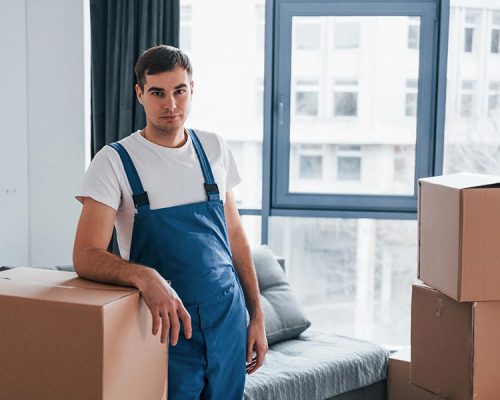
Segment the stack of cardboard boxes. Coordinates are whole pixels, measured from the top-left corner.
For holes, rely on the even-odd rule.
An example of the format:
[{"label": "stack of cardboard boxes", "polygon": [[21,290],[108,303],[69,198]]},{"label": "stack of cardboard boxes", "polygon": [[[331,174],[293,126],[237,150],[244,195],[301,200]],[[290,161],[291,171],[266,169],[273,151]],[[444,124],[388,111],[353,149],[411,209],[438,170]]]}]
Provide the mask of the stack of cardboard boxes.
[{"label": "stack of cardboard boxes", "polygon": [[410,379],[411,385],[422,389],[426,396],[430,395],[451,400],[475,400],[500,399],[500,177],[474,174],[455,174],[422,179],[419,182],[419,208],[418,212],[419,230],[419,278],[425,285],[412,285],[411,337],[411,358]]}]

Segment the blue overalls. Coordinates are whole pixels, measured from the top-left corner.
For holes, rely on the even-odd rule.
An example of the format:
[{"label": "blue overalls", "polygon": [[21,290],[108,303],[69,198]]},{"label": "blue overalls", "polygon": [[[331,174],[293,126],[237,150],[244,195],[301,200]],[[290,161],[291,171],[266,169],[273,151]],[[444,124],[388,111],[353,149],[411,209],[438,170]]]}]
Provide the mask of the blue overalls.
[{"label": "blue overalls", "polygon": [[189,131],[204,176],[207,201],[152,210],[136,169],[128,153],[120,143],[110,144],[119,154],[133,193],[134,203],[137,209],[134,220],[130,256],[130,261],[155,268],[164,278],[169,280],[191,316],[192,339],[186,340],[182,323],[177,346],[169,345],[168,400],[212,399],[217,400],[242,400],[245,380],[247,328],[244,297],[237,274],[234,269],[228,238],[223,204],[207,156],[194,130]]}]

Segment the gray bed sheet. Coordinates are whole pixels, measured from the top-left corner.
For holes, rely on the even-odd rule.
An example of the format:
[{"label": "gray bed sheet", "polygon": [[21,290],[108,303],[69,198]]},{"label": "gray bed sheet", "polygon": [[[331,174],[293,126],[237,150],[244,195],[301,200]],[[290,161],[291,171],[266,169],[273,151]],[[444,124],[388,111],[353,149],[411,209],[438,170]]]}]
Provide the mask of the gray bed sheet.
[{"label": "gray bed sheet", "polygon": [[[312,330],[308,330],[300,335],[297,339],[280,342],[270,347],[263,366],[254,374],[247,376],[244,399],[249,400],[324,400],[375,384],[386,379],[389,351],[375,344],[365,341],[342,336],[324,333]],[[385,387],[385,383],[381,382],[381,386]]]}]

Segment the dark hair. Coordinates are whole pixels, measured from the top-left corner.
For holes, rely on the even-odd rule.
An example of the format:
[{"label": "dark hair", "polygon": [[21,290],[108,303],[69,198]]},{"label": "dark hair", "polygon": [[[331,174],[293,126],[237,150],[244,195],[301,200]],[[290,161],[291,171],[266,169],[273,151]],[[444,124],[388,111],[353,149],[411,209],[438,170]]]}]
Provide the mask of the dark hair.
[{"label": "dark hair", "polygon": [[175,47],[166,45],[159,45],[144,51],[137,61],[135,67],[135,71],[137,82],[142,92],[144,91],[144,85],[146,81],[146,74],[153,75],[158,73],[170,71],[178,67],[180,67],[186,70],[190,79],[192,76],[192,68],[191,63],[187,55],[181,50]]}]

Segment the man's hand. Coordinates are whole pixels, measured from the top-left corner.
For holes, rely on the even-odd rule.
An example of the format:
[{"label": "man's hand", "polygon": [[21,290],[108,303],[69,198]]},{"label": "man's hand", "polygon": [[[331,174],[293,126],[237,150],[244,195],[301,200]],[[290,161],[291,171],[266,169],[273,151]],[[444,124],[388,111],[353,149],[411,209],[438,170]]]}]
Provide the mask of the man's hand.
[{"label": "man's hand", "polygon": [[[247,342],[247,352],[246,363],[247,361],[246,370],[247,374],[251,374],[258,370],[262,365],[268,349],[268,344],[265,332],[264,322],[263,318],[258,318],[256,319],[251,319],[248,327]],[[253,356],[254,351],[257,355]]]},{"label": "man's hand", "polygon": [[162,327],[161,332],[161,342],[164,344],[170,335],[170,343],[174,346],[177,344],[180,330],[180,320],[182,320],[185,338],[190,339],[192,335],[191,319],[189,314],[178,295],[156,270],[151,269],[138,286],[144,300],[151,312],[153,320],[152,331],[153,335],[157,334],[161,323]]},{"label": "man's hand", "polygon": [[165,342],[169,336],[171,330],[171,344],[176,345],[178,340],[180,327],[179,317],[183,323],[185,336],[189,339],[192,334],[190,317],[177,294],[168,284],[157,271],[150,267],[126,261],[106,250],[112,235],[116,210],[87,196],[85,199],[76,234],[73,255],[73,259],[75,270],[80,277],[91,280],[125,286],[137,287],[141,292],[146,304],[152,313],[153,321],[153,334],[156,335],[162,322],[161,342]]}]

